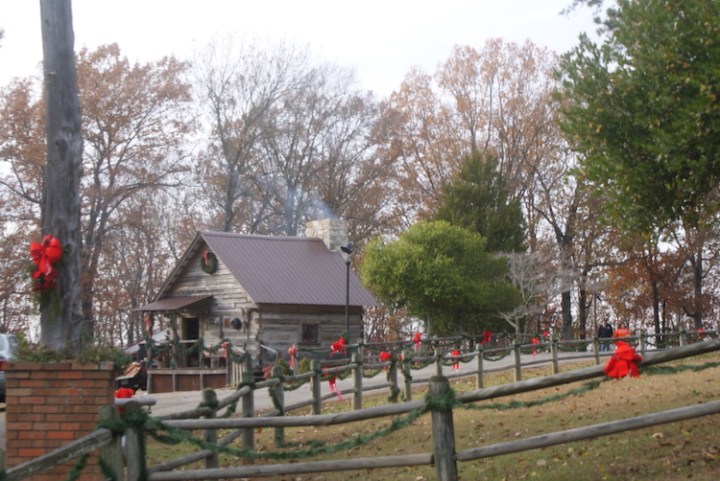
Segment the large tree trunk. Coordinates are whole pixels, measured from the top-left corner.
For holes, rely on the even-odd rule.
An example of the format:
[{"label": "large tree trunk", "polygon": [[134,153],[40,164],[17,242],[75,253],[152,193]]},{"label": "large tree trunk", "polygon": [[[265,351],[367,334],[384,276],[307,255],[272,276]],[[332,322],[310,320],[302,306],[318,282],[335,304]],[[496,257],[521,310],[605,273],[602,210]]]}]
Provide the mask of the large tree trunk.
[{"label": "large tree trunk", "polygon": [[656,336],[660,336],[659,335],[661,331],[660,322],[660,298],[658,282],[654,275],[652,276],[651,283],[652,302],[653,312],[653,323],[654,329]]},{"label": "large tree trunk", "polygon": [[580,339],[587,339],[587,325],[588,315],[590,307],[587,297],[588,291],[584,287],[579,290],[579,297],[578,302],[579,306],[578,321],[578,327],[579,335]]},{"label": "large tree trunk", "polygon": [[46,108],[47,161],[42,202],[42,227],[43,235],[51,234],[60,240],[63,250],[62,260],[57,263],[57,286],[51,297],[57,295],[57,302],[45,302],[41,307],[41,343],[52,350],[77,350],[83,342],[83,321],[80,305],[80,264],[81,248],[80,203],[79,189],[82,172],[82,142],[72,24],[71,0],[40,0],[41,12]]},{"label": "large tree trunk", "polygon": [[694,327],[698,330],[703,328],[703,260],[702,253],[703,243],[699,242],[696,253],[691,258],[691,263],[693,270],[693,305],[694,311],[691,316],[694,321]]}]

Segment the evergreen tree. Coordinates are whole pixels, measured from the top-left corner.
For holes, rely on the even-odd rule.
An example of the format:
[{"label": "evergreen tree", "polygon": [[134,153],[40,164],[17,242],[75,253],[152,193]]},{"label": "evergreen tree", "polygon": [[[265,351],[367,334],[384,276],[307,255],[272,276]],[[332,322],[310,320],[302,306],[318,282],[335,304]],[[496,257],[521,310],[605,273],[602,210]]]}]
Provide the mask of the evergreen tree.
[{"label": "evergreen tree", "polygon": [[478,233],[486,239],[487,250],[491,252],[521,252],[525,250],[525,222],[519,200],[511,198],[506,181],[498,169],[496,158],[475,152],[465,158],[456,180],[445,186],[441,204],[435,216],[435,220],[444,220],[452,224]]}]

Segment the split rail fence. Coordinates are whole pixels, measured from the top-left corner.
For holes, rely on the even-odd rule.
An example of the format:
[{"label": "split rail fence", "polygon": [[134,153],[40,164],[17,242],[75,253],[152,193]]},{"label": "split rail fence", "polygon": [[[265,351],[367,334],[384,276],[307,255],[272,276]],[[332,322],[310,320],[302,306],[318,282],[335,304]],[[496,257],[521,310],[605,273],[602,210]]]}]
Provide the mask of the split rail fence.
[{"label": "split rail fence", "polygon": [[[255,384],[250,380],[228,397],[218,401],[215,391],[206,389],[198,409],[155,418],[146,415],[144,423],[124,423],[122,432],[102,428],[61,448],[7,471],[4,478],[10,481],[20,480],[50,467],[98,451],[104,469],[112,479],[134,481],[229,479],[323,472],[434,465],[438,481],[457,481],[457,463],[587,439],[673,422],[720,413],[720,400],[589,426],[459,451],[455,449],[452,406],[504,397],[605,376],[599,361],[606,353],[600,352],[597,339],[591,353],[576,349],[571,359],[595,358],[595,366],[559,373],[559,360],[568,358],[558,355],[562,341],[553,340],[545,344],[513,345],[508,352],[515,356],[515,382],[486,388],[482,387],[484,350],[481,345],[472,353],[449,355],[436,352],[429,359],[437,365],[435,374],[428,379],[428,396],[423,400],[412,400],[406,376],[405,401],[362,409],[362,359],[359,351],[348,365],[325,368],[316,366],[311,372],[295,376],[284,376],[277,369],[273,378]],[[431,413],[433,452],[408,455],[255,465],[251,463],[235,467],[219,467],[219,453],[240,438],[244,452],[253,451],[255,429],[274,428],[276,446],[284,446],[284,428],[307,426],[327,426],[385,417]],[[147,433],[154,430],[167,430],[186,433],[202,431],[201,450],[169,462],[148,467],[144,449]],[[321,379],[350,370],[355,383],[352,389],[354,411],[321,415],[322,401],[335,395],[320,396]],[[689,344],[684,343],[681,336],[679,346],[662,350],[654,349],[645,352],[640,367],[651,366],[720,350],[720,339],[714,338]],[[477,364],[475,391],[455,395],[450,387],[449,376],[443,375],[443,366],[474,359]],[[524,365],[552,362],[553,375],[522,380],[519,360],[523,351],[549,349],[553,354],[550,360],[539,360]],[[283,394],[287,383],[300,383],[306,380],[311,382],[312,400],[299,404],[285,406]],[[392,360],[365,368],[386,369],[391,401],[396,401],[399,390],[396,379],[398,362]],[[254,392],[267,387],[276,408],[257,418],[254,406]],[[125,416],[142,415],[146,405],[155,402],[149,397],[116,400],[116,405],[126,408]],[[290,416],[285,413],[312,404],[313,416]],[[233,409],[240,402],[242,416],[226,418],[218,415],[222,409]],[[105,420],[118,420],[117,410],[110,405],[100,413]],[[177,469],[204,460],[205,469],[179,470]],[[648,345],[641,339],[633,338],[642,352]],[[403,360],[420,363],[421,357],[403,356]]]}]

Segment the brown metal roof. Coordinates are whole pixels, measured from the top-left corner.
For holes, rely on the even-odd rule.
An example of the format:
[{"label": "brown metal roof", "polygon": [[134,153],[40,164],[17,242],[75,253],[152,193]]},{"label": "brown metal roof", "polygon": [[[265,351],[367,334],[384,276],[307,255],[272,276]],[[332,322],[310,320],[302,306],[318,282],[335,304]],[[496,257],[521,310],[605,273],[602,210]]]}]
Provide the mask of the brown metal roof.
[{"label": "brown metal roof", "polygon": [[205,296],[174,297],[161,299],[155,302],[141,306],[136,310],[145,312],[152,311],[171,311],[179,309],[210,299],[212,296],[209,295]]},{"label": "brown metal roof", "polygon": [[[346,263],[339,253],[330,251],[320,239],[309,238],[245,235],[232,233],[203,231],[199,234],[222,263],[226,266],[255,303],[340,306],[346,304]],[[351,268],[350,273],[349,306],[371,306],[376,304],[374,297],[364,289]]]}]

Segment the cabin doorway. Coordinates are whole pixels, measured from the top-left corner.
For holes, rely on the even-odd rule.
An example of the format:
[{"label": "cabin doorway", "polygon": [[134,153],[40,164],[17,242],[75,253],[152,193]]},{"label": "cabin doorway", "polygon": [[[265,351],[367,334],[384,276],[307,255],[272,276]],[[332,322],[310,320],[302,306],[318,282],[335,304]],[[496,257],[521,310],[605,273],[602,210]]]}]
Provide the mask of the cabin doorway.
[{"label": "cabin doorway", "polygon": [[181,344],[186,367],[198,367],[200,364],[200,357],[199,348],[197,344],[200,336],[200,324],[198,318],[183,318],[182,321],[181,331],[182,335]]}]

